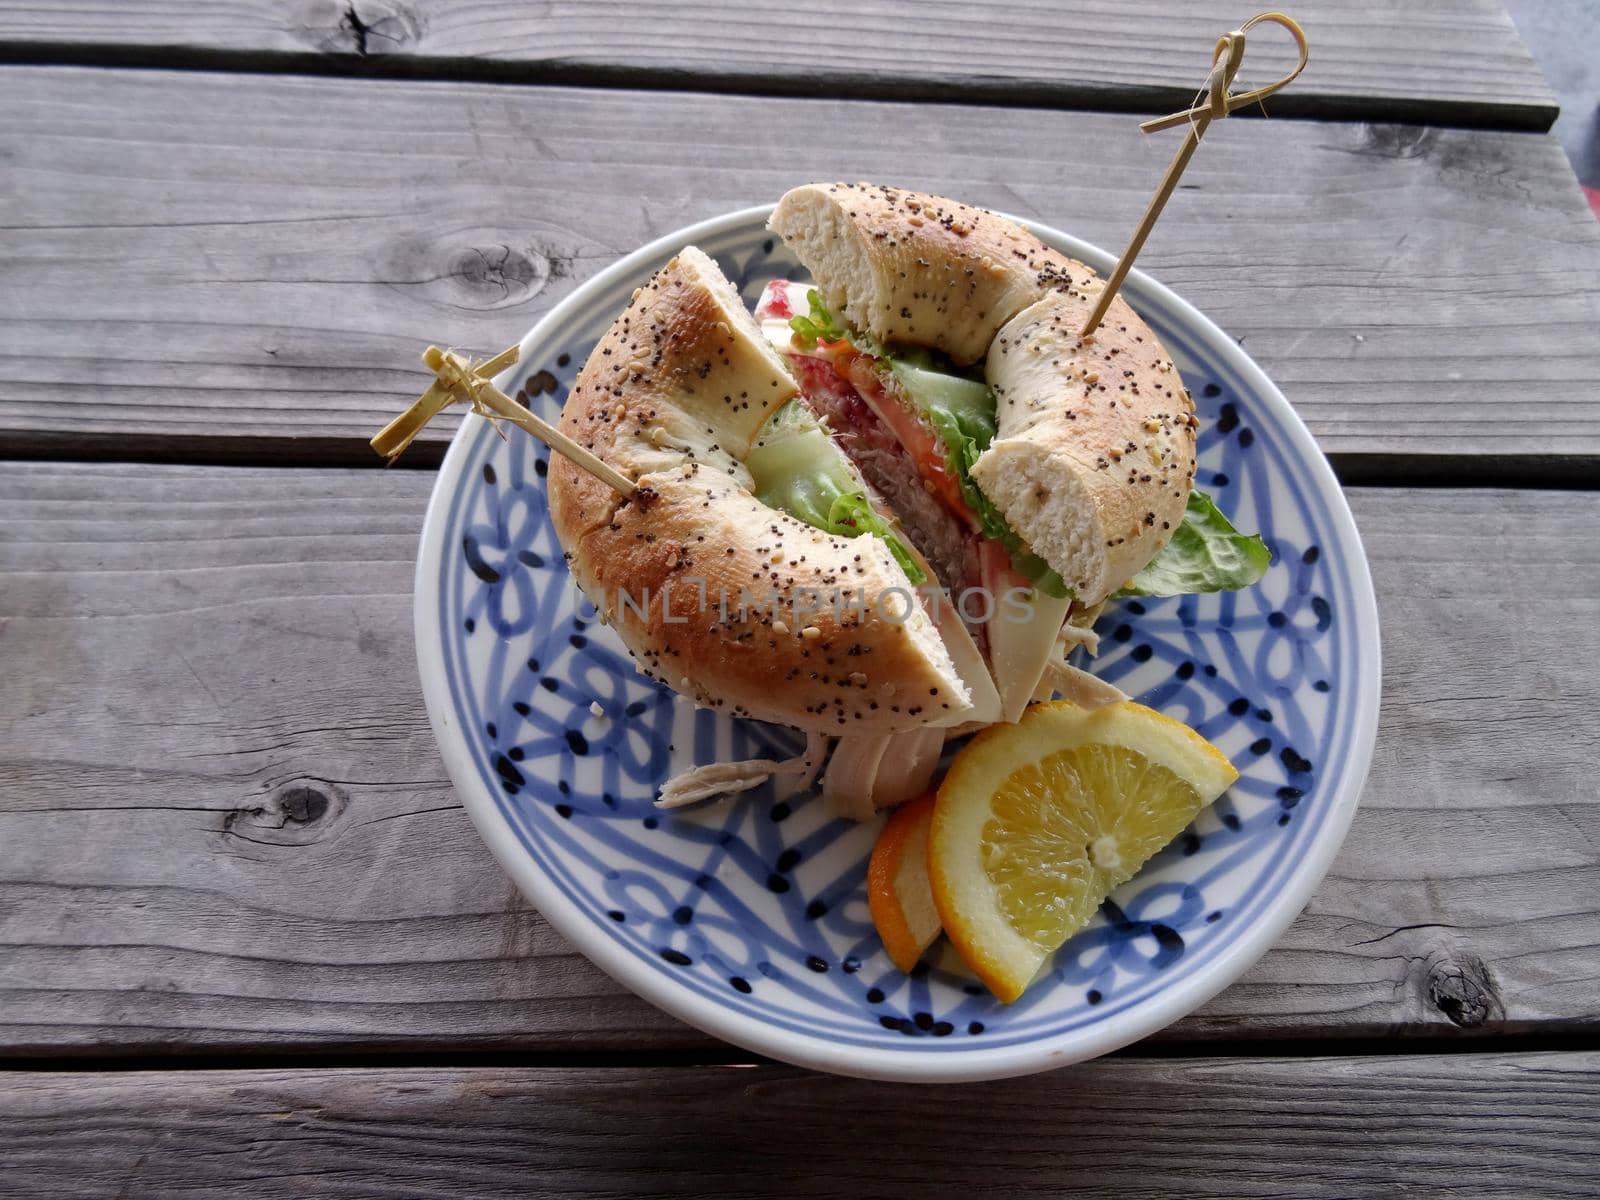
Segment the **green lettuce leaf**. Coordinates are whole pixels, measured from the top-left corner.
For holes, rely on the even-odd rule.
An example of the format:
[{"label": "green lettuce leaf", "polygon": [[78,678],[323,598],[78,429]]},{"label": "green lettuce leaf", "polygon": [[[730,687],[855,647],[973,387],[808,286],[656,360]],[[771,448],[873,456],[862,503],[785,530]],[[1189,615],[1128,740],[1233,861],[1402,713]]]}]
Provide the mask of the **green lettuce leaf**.
[{"label": "green lettuce leaf", "polygon": [[818,340],[835,341],[845,339],[849,334],[849,330],[825,305],[817,289],[813,288],[807,292],[809,315],[792,317],[789,322],[796,343],[806,350],[814,348]]},{"label": "green lettuce leaf", "polygon": [[862,533],[872,534],[882,539],[912,584],[919,585],[926,581],[927,577],[904,544],[871,506],[864,492],[859,490],[838,494],[828,512],[827,525],[820,527],[835,535],[849,537]]},{"label": "green lettuce leaf", "polygon": [[1117,596],[1170,596],[1240,589],[1252,585],[1264,575],[1271,562],[1271,552],[1259,535],[1240,534],[1206,494],[1194,489],[1189,496],[1185,517],[1170,541]]},{"label": "green lettuce leaf", "polygon": [[789,325],[794,335],[793,341],[803,350],[813,350],[819,340],[833,341],[848,340],[864,353],[886,359],[889,353],[878,340],[865,332],[854,330],[828,309],[817,289],[813,288],[807,291],[809,311],[808,315],[791,317]]}]

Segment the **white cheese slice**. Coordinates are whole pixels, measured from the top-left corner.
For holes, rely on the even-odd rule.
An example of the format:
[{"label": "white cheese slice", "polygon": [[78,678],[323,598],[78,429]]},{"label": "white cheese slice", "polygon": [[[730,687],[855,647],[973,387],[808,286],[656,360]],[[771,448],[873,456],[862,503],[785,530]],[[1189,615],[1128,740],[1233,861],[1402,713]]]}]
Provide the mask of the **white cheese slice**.
[{"label": "white cheese slice", "polygon": [[1003,709],[1003,720],[1017,722],[1038,687],[1047,663],[1058,654],[1057,641],[1071,604],[1071,599],[1052,597],[1036,587],[1026,603],[1027,619],[1019,619],[1017,605],[1006,600],[1009,570],[997,578],[986,570],[985,586],[993,598],[994,610],[985,628],[989,643],[991,668]]},{"label": "white cheese slice", "polygon": [[[969,688],[971,708],[966,711],[929,719],[933,724],[947,726],[968,722],[994,723],[1003,719],[1002,698],[981,652],[968,631],[954,605],[945,593],[936,589],[928,605],[934,621],[962,681]],[[916,556],[931,580],[934,574],[921,555]],[[993,630],[993,622],[987,628]]]}]

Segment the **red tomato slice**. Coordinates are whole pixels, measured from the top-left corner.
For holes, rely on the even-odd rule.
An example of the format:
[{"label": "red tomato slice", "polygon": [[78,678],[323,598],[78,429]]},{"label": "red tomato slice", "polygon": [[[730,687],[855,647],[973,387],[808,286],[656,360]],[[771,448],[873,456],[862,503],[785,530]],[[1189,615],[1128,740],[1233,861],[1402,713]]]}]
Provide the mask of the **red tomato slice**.
[{"label": "red tomato slice", "polygon": [[979,523],[967,504],[958,479],[948,468],[946,449],[936,434],[895,395],[891,395],[883,377],[874,367],[877,360],[853,350],[835,359],[835,369],[848,380],[911,456],[923,478],[933,486],[934,494],[949,511],[973,530],[980,529]]}]

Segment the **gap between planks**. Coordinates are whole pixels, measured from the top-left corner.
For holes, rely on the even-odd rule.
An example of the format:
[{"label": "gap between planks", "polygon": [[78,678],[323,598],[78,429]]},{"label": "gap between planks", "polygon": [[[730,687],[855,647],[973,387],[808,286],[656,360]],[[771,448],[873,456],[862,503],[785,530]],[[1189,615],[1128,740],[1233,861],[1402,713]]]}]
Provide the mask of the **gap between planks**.
[{"label": "gap between planks", "polygon": [[[377,469],[437,471],[442,463],[450,442],[418,440],[393,464],[385,464],[366,443],[343,438],[175,436],[88,434],[63,431],[12,432],[0,437],[0,462],[18,461],[286,469]],[[1425,455],[1335,452],[1326,455],[1340,483],[1347,488],[1450,488],[1589,491],[1600,490],[1600,456],[1455,454]]]},{"label": "gap between planks", "polygon": [[[202,1052],[131,1046],[115,1053],[63,1052],[0,1055],[0,1072],[82,1074],[141,1071],[197,1071],[220,1072],[264,1069],[351,1071],[379,1069],[445,1069],[454,1070],[527,1069],[664,1070],[727,1066],[787,1067],[783,1063],[719,1041],[679,1048],[528,1050],[510,1044],[472,1049],[374,1049],[367,1047],[284,1051],[268,1044]],[[1511,1032],[1499,1026],[1482,1033],[1443,1032],[1395,1038],[1362,1035],[1168,1041],[1157,1034],[1089,1061],[1218,1059],[1415,1058],[1542,1053],[1600,1053],[1600,1026]]]},{"label": "gap between planks", "polygon": [[[1185,108],[1195,100],[1193,88],[1142,84],[1057,83],[951,75],[884,76],[862,71],[820,71],[800,77],[713,67],[692,73],[672,68],[561,62],[528,63],[442,56],[338,57],[311,53],[41,42],[0,44],[0,66],[12,65],[401,80],[415,82],[467,82],[511,86],[683,92],[736,96],[960,104],[969,106],[1149,115]],[[1242,108],[1234,118],[1359,122],[1536,133],[1549,132],[1560,112],[1555,102],[1510,101],[1493,104],[1463,99],[1284,92],[1273,97],[1268,113]]]}]

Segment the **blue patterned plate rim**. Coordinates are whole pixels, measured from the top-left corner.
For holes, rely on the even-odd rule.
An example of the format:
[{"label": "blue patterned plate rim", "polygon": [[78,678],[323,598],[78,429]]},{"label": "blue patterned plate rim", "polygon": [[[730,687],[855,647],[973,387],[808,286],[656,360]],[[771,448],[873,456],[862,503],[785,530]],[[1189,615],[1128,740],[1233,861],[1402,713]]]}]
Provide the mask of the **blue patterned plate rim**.
[{"label": "blue patterned plate rim", "polygon": [[[449,502],[460,489],[485,422],[468,417],[452,441],[430,497],[420,542],[414,590],[414,625],[424,700],[449,775],[475,827],[499,863],[558,932],[613,978],[672,1015],[704,1031],[755,1052],[816,1069],[860,1077],[928,1082],[959,1082],[1019,1075],[1095,1057],[1146,1036],[1200,1006],[1242,974],[1272,945],[1304,907],[1345,839],[1369,767],[1376,733],[1381,668],[1376,603],[1359,534],[1334,474],[1305,426],[1273,383],[1237,344],[1199,311],[1137,268],[1123,287],[1134,306],[1158,305],[1267,407],[1306,469],[1340,548],[1345,590],[1355,609],[1357,693],[1346,703],[1353,706],[1351,741],[1306,852],[1285,872],[1254,919],[1196,969],[1102,1021],[994,1046],[952,1043],[904,1042],[892,1049],[797,1032],[710,998],[647,964],[580,907],[529,855],[475,762],[450,691],[441,625],[440,573],[444,570]],[[571,322],[592,298],[625,284],[637,285],[683,245],[763,225],[773,206],[761,205],[716,217],[664,235],[606,268],[555,306],[521,341],[524,349]],[[1106,251],[1037,222],[1012,217],[1047,242],[1105,274],[1116,261]]]}]

